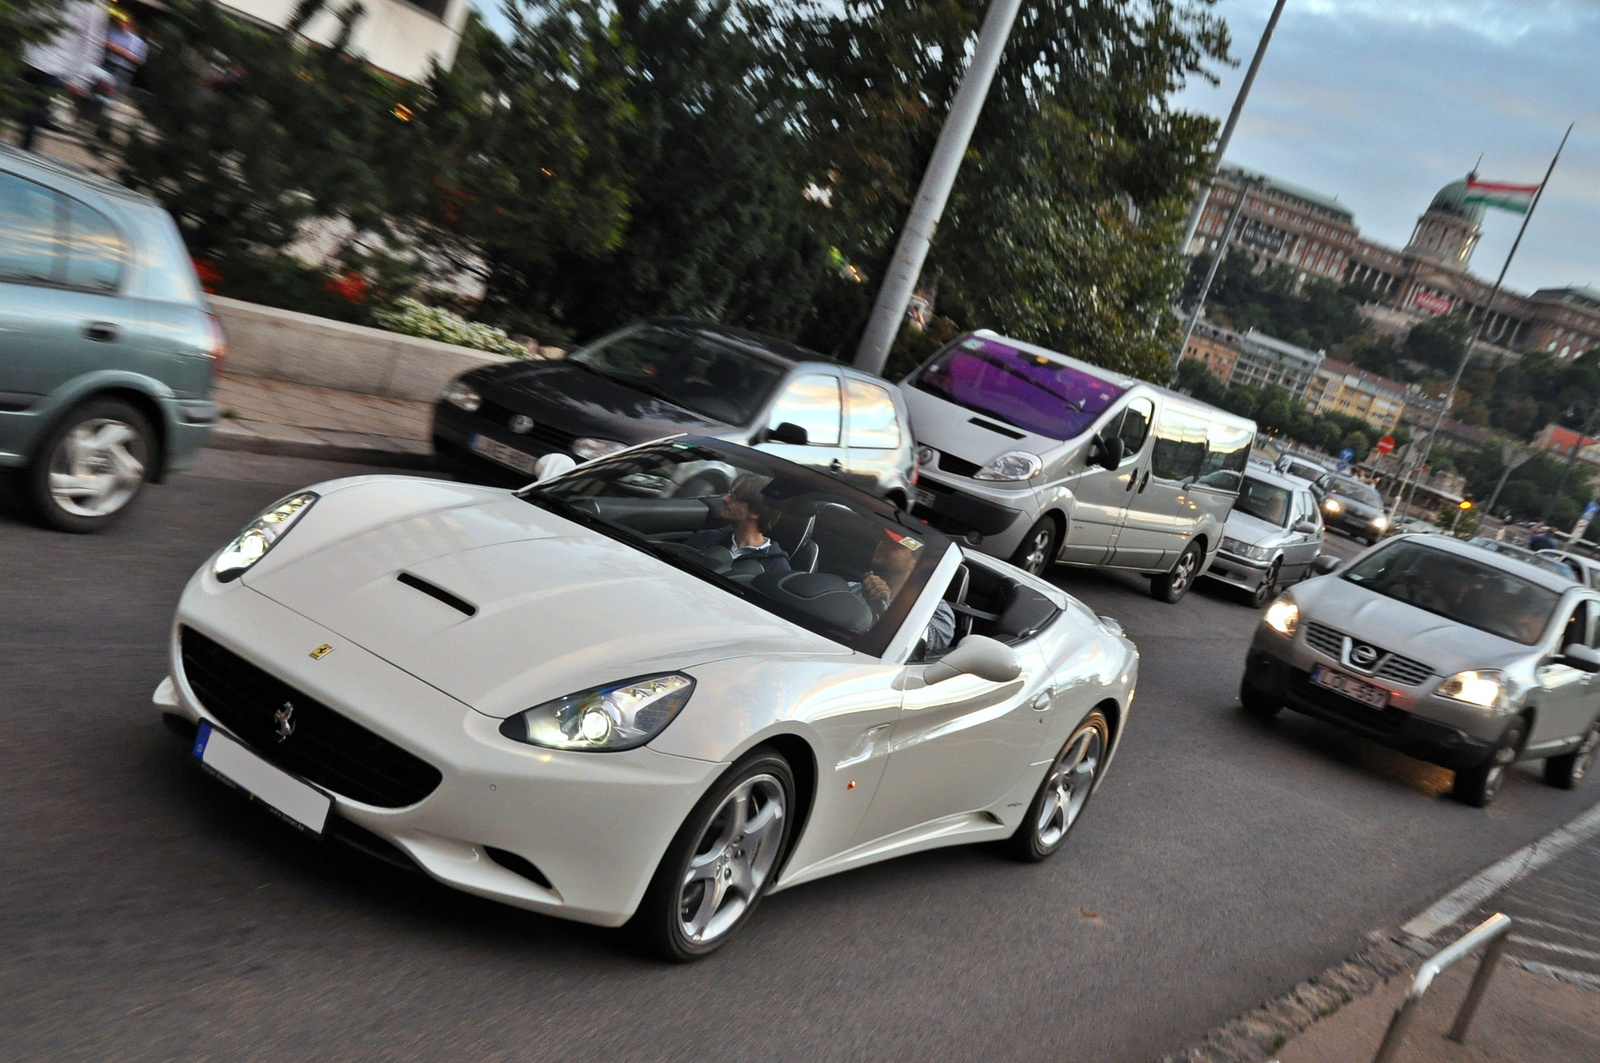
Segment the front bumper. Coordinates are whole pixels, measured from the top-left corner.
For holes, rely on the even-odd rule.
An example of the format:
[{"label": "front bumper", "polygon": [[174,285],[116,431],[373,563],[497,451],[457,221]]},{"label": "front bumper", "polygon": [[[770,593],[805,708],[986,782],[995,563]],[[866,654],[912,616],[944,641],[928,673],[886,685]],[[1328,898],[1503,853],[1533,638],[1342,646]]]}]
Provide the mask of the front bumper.
[{"label": "front bumper", "polygon": [[1023,511],[973,493],[970,489],[934,476],[923,469],[916,485],[931,498],[931,505],[920,500],[913,506],[913,514],[953,538],[963,538],[970,534],[981,536],[984,552],[1008,558],[1016,549],[1032,521],[1020,519],[1025,516]]},{"label": "front bumper", "polygon": [[[296,613],[239,584],[220,585],[203,569],[186,588],[173,629],[169,680],[156,692],[159,711],[196,723],[202,719],[231,734],[200,701],[184,675],[178,629],[185,624],[360,725],[427,761],[442,773],[441,784],[419,802],[404,808],[379,808],[333,794],[333,814],[395,846],[430,876],[465,892],[557,916],[605,926],[622,925],[635,911],[666,847],[698,799],[725,765],[641,749],[605,754],[572,753],[524,745],[499,735],[500,721],[477,712]],[[550,883],[548,888],[496,862],[487,850],[497,849],[529,861]],[[307,654],[325,643],[334,650],[315,662]],[[270,762],[271,750],[256,749]]]},{"label": "front bumper", "polygon": [[[1440,677],[1434,674],[1415,687],[1375,680],[1304,644],[1303,633],[1306,621],[1302,616],[1301,629],[1292,640],[1261,623],[1252,642],[1243,679],[1244,686],[1295,711],[1332,723],[1413,757],[1456,770],[1475,767],[1487,760],[1512,715],[1503,711],[1491,712],[1431,695]],[[1312,668],[1318,663],[1386,688],[1390,693],[1389,705],[1381,711],[1309,682]]]},{"label": "front bumper", "polygon": [[1218,550],[1205,574],[1211,577],[1253,592],[1260,586],[1265,578],[1271,562],[1258,562]]},{"label": "front bumper", "polygon": [[1372,522],[1378,515],[1363,516],[1346,509],[1337,514],[1330,514],[1324,509],[1321,514],[1325,526],[1349,536],[1367,538],[1374,540],[1381,538],[1387,529],[1387,525],[1381,528],[1374,526]]}]

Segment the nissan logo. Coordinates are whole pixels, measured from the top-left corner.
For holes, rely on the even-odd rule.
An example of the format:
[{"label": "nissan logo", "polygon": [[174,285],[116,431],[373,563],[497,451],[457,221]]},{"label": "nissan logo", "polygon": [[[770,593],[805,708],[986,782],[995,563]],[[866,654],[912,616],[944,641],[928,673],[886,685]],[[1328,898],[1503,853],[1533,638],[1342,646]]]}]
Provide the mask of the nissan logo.
[{"label": "nissan logo", "polygon": [[1354,644],[1350,651],[1350,660],[1352,664],[1364,668],[1369,668],[1378,660],[1379,654],[1378,648],[1365,644]]}]

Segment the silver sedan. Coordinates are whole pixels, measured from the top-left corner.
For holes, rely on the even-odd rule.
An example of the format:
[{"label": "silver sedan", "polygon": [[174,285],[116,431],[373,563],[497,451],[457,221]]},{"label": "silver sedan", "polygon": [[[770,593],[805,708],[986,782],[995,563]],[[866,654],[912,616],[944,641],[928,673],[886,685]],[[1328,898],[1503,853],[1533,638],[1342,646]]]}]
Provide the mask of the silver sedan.
[{"label": "silver sedan", "polygon": [[1401,536],[1368,551],[1339,571],[1308,582],[1275,600],[1265,612],[1249,651],[1240,696],[1245,711],[1267,719],[1285,707],[1331,722],[1414,756],[1454,769],[1457,799],[1481,807],[1496,798],[1514,761],[1544,758],[1546,782],[1570,789],[1587,773],[1600,740],[1600,593],[1513,558],[1441,536]]},{"label": "silver sedan", "polygon": [[1306,483],[1299,479],[1253,468],[1246,472],[1238,498],[1226,522],[1218,553],[1206,575],[1248,591],[1252,604],[1258,607],[1270,600],[1280,587],[1304,578],[1321,551],[1324,535],[1316,501]]}]

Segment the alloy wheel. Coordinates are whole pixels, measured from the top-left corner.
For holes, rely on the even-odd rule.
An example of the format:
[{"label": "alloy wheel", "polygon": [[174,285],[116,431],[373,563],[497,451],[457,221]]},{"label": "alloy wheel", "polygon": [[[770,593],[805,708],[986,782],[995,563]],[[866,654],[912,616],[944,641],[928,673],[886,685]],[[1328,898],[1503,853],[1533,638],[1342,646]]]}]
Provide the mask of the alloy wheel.
[{"label": "alloy wheel", "polygon": [[1492,763],[1488,770],[1483,788],[1486,802],[1494,799],[1500,792],[1516,754],[1516,748],[1503,746],[1495,751]]},{"label": "alloy wheel", "polygon": [[1278,562],[1274,561],[1255,591],[1252,598],[1254,604],[1259,607],[1275,596],[1280,571]]},{"label": "alloy wheel", "polygon": [[677,907],[680,933],[690,942],[707,945],[728,932],[757,899],[775,863],[785,833],[786,798],[783,784],[772,774],[758,774],[746,780],[729,793],[710,818],[689,861],[678,890]]},{"label": "alloy wheel", "polygon": [[1198,559],[1194,550],[1185,550],[1178,560],[1172,572],[1171,579],[1171,586],[1174,594],[1181,594],[1187,589],[1198,568]]},{"label": "alloy wheel", "polygon": [[1590,729],[1578,751],[1571,772],[1572,780],[1575,782],[1582,779],[1593,764],[1597,749],[1600,749],[1600,724]]},{"label": "alloy wheel", "polygon": [[1104,739],[1098,728],[1084,727],[1069,743],[1058,757],[1046,782],[1045,798],[1038,813],[1035,829],[1040,847],[1047,850],[1057,846],[1079,816],[1092,790],[1104,753]]},{"label": "alloy wheel", "polygon": [[1030,539],[1022,567],[1027,571],[1036,575],[1043,573],[1047,565],[1053,536],[1050,528],[1042,528]]},{"label": "alloy wheel", "polygon": [[138,493],[145,476],[147,455],[141,433],[132,425],[112,417],[95,417],[76,424],[62,436],[51,456],[48,474],[48,484],[52,499],[61,510],[73,516],[94,518],[107,516],[120,510]]}]

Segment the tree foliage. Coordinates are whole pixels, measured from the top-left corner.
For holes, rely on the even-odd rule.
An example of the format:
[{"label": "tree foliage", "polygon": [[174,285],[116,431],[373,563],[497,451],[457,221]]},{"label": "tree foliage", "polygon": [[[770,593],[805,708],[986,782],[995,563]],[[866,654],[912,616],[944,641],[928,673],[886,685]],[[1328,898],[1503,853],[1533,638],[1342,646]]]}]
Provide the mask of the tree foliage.
[{"label": "tree foliage", "polygon": [[[1272,337],[1312,350],[1329,350],[1355,337],[1366,325],[1357,311],[1358,300],[1341,286],[1323,278],[1310,277],[1301,283],[1299,272],[1285,266],[1268,265],[1258,270],[1248,255],[1229,249],[1222,262],[1207,297],[1207,315],[1237,331],[1258,330]],[[1184,303],[1192,306],[1211,260],[1199,255],[1191,261],[1184,291]]]},{"label": "tree foliage", "polygon": [[48,40],[58,27],[58,16],[63,0],[0,0],[0,121],[20,115],[30,106],[31,101],[23,90],[21,80],[24,69],[23,55],[28,45]]}]

